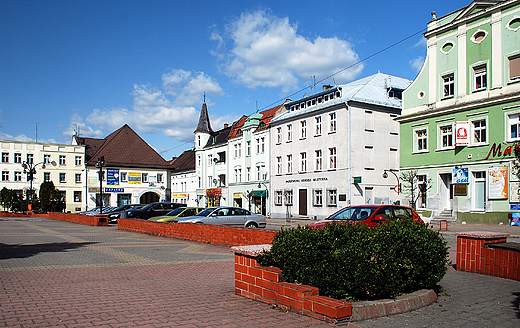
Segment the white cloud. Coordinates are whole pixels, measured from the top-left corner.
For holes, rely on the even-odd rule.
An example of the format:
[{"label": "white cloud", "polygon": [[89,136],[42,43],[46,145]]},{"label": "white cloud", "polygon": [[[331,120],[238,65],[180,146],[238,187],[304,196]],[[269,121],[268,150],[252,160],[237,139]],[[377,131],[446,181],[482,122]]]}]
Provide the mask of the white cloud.
[{"label": "white cloud", "polygon": [[409,63],[416,72],[419,72],[421,69],[424,63],[425,59],[423,56],[420,56],[410,61]]},{"label": "white cloud", "polygon": [[[281,87],[286,91],[296,88],[300,79],[309,80],[313,75],[319,80],[332,74],[357,62],[359,58],[351,44],[347,41],[336,38],[327,38],[317,37],[314,41],[297,34],[297,26],[290,23],[288,18],[280,18],[272,16],[263,11],[258,11],[251,13],[244,13],[226,28],[226,34],[231,42],[232,47],[228,52],[225,48],[226,39],[218,33],[213,32],[211,39],[218,42],[217,50],[213,52],[222,63],[224,72],[249,88],[264,87]],[[363,68],[362,63],[355,66],[336,75],[334,79],[344,82],[352,80],[360,74]]]},{"label": "white cloud", "polygon": [[223,96],[224,92],[218,83],[212,78],[202,72],[198,72],[194,73],[180,69],[172,69],[171,71],[162,75],[163,87],[165,94],[175,96],[175,103],[179,105],[193,105],[201,102],[201,96],[204,92],[209,95]]},{"label": "white cloud", "polygon": [[[17,136],[13,136],[2,132],[0,132],[0,140],[7,140],[25,142],[34,142],[34,139],[31,138],[23,134]],[[41,142],[44,142],[42,141],[38,140]]]}]

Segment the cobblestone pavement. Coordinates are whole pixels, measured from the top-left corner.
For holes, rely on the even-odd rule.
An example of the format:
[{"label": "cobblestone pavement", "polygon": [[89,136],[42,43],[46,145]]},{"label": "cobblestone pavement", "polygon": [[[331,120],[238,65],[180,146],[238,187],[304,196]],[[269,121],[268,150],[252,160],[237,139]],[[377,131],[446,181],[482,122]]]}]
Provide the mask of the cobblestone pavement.
[{"label": "cobblestone pavement", "polygon": [[229,248],[179,240],[157,237],[119,230],[116,226],[104,227],[93,227],[66,222],[41,219],[29,220],[4,220],[0,221],[0,327],[331,327],[332,325],[308,317],[273,309],[267,304],[252,301],[234,294],[234,267],[233,256]]},{"label": "cobblestone pavement", "polygon": [[[228,247],[223,247],[152,236],[117,230],[117,226],[95,227],[39,218],[35,219],[0,219],[0,327],[245,327],[330,327],[334,326],[305,316],[280,311],[262,303],[256,302],[234,295],[234,279],[233,256]],[[482,275],[456,271],[451,268],[440,284],[440,294],[437,302],[425,308],[408,313],[353,323],[343,323],[339,326],[363,327],[520,327],[520,282]],[[451,248],[450,257],[455,255],[456,232],[481,230],[511,233],[510,241],[520,241],[520,227],[461,225],[455,225],[441,233]]]}]

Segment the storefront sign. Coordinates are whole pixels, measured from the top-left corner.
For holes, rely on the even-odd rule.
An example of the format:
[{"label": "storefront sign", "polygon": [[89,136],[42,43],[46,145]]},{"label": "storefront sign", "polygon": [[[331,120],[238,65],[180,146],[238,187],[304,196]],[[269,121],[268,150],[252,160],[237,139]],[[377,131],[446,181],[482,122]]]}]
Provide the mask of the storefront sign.
[{"label": "storefront sign", "polygon": [[520,211],[520,204],[510,204],[510,210],[513,211]]},{"label": "storefront sign", "polygon": [[488,199],[508,199],[508,166],[502,167],[492,167],[488,169]]},{"label": "storefront sign", "polygon": [[468,170],[468,168],[454,168],[452,171],[452,183],[455,184],[465,184],[469,183]]},{"label": "storefront sign", "polygon": [[[510,181],[510,192],[509,197],[510,203],[520,203],[520,197],[519,193],[520,187],[520,182],[518,181]],[[520,210],[520,206],[520,204],[511,204],[511,206],[516,205],[518,205],[519,207],[517,210]]]},{"label": "storefront sign", "polygon": [[109,193],[113,192],[114,193],[122,193],[124,192],[124,188],[104,188],[105,192]]},{"label": "storefront sign", "polygon": [[293,183],[308,182],[325,181],[326,181],[329,179],[325,177],[323,178],[317,178],[309,179],[311,178],[303,179],[296,179],[286,180],[286,183]]},{"label": "storefront sign", "polygon": [[131,184],[141,184],[141,173],[139,172],[128,172],[128,183]]},{"label": "storefront sign", "polygon": [[177,199],[182,199],[187,197],[187,194],[183,193],[173,193],[172,192],[171,197]]},{"label": "storefront sign", "polygon": [[491,147],[485,159],[488,159],[492,154],[492,157],[509,156],[513,155],[513,151],[519,148],[520,146],[517,144],[506,146],[503,152],[502,151],[502,144],[500,143],[494,143]]},{"label": "storefront sign", "polygon": [[213,188],[211,189],[207,189],[206,191],[206,195],[209,196],[221,197],[222,196],[222,192],[221,188]]},{"label": "storefront sign", "polygon": [[240,193],[234,193],[233,196],[234,199],[240,199],[242,198],[242,194]]},{"label": "storefront sign", "polygon": [[149,187],[156,187],[157,185],[157,177],[154,175],[150,175],[149,178]]},{"label": "storefront sign", "polygon": [[467,194],[467,184],[455,184],[454,187],[454,195],[457,196],[466,196]]},{"label": "storefront sign", "polygon": [[107,182],[107,186],[119,186],[119,169],[108,169],[106,170],[107,174],[106,180]]},{"label": "storefront sign", "polygon": [[99,193],[100,189],[99,187],[92,187],[87,190],[91,193]]},{"label": "storefront sign", "polygon": [[467,121],[458,121],[455,126],[456,134],[456,140],[455,145],[458,146],[464,146],[469,144],[469,122]]},{"label": "storefront sign", "polygon": [[518,213],[512,213],[511,224],[511,226],[520,226],[520,213],[516,212]]},{"label": "storefront sign", "polygon": [[253,197],[265,197],[267,193],[266,194],[266,190],[253,190],[255,191],[251,191],[250,196]]}]

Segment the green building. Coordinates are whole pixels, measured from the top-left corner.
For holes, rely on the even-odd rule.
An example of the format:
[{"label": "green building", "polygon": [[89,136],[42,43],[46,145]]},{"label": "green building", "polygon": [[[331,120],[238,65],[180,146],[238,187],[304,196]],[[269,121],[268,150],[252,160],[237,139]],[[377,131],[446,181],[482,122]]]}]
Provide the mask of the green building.
[{"label": "green building", "polygon": [[[426,217],[462,221],[470,223],[508,223],[508,213],[520,209],[518,192],[520,181],[513,170],[515,144],[520,144],[520,0],[508,1],[475,1],[465,7],[439,18],[433,13],[427,31],[424,35],[427,40],[427,56],[420,72],[415,80],[403,94],[403,110],[400,119],[400,167],[402,172],[416,172],[414,198],[416,209]],[[402,192],[403,202],[412,204],[409,189]]]}]

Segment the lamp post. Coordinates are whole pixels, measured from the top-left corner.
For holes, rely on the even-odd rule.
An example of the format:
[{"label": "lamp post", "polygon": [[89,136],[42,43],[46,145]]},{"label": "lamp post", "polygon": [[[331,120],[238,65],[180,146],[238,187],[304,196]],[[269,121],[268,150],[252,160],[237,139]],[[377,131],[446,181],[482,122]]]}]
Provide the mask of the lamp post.
[{"label": "lamp post", "polygon": [[397,181],[397,189],[396,191],[394,186],[394,189],[399,196],[401,190],[401,186],[399,178],[395,172],[391,169],[387,170],[385,169],[383,174],[382,177],[386,179],[388,176],[388,172],[392,173],[395,177]]},{"label": "lamp post", "polygon": [[[263,184],[266,189],[266,203],[267,205],[268,195],[268,188],[266,184],[262,182],[259,182],[258,185],[259,190],[262,186]],[[263,207],[262,197],[261,200],[261,212]]]},{"label": "lamp post", "polygon": [[32,206],[33,196],[33,185],[34,175],[37,173],[36,168],[39,165],[41,165],[41,168],[44,169],[46,168],[46,164],[51,164],[52,166],[56,166],[56,162],[52,161],[53,162],[46,162],[46,161],[34,164],[33,162],[23,161],[24,162],[20,165],[22,166],[24,170],[24,174],[28,174],[28,179],[30,183],[30,187],[29,191],[30,197],[30,202]]},{"label": "lamp post", "polygon": [[102,187],[103,173],[103,165],[104,167],[106,163],[105,162],[104,156],[102,156],[97,158],[96,167],[99,168],[98,175],[100,183],[100,199],[99,204],[100,212],[98,213],[102,214],[103,206],[103,191]]}]

